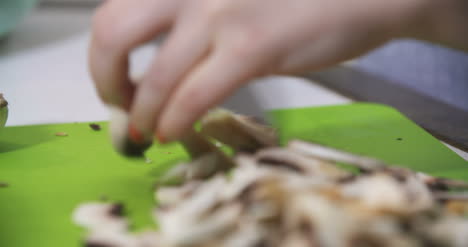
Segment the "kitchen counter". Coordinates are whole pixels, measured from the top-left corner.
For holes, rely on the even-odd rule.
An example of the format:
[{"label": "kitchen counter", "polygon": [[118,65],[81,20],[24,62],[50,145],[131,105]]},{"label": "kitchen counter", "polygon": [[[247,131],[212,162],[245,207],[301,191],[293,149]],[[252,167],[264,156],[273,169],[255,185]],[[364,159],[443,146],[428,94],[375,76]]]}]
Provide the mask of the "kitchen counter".
[{"label": "kitchen counter", "polygon": [[[34,124],[95,121],[108,120],[108,112],[97,96],[87,69],[87,46],[90,36],[90,19],[93,10],[83,7],[66,8],[46,7],[35,9],[10,36],[0,42],[0,90],[10,103],[10,114],[7,126]],[[303,79],[288,77],[269,77],[254,82],[241,89],[224,103],[224,105],[239,112],[261,116],[263,111],[270,109],[309,106],[345,104],[353,101],[310,81]],[[157,50],[157,45],[147,45],[134,52],[131,57],[132,65],[132,76],[140,76]],[[457,150],[455,150],[467,160],[468,154]]]}]

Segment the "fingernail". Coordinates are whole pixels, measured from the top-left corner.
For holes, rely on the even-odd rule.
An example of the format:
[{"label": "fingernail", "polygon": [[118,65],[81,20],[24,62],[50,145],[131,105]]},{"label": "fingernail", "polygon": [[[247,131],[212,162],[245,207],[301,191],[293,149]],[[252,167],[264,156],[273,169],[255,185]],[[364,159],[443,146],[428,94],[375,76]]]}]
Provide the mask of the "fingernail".
[{"label": "fingernail", "polygon": [[152,138],[148,139],[144,134],[132,125],[130,123],[128,126],[128,132],[127,137],[119,149],[119,151],[123,154],[128,157],[136,157],[140,158],[144,156],[144,152],[152,145]]},{"label": "fingernail", "polygon": [[166,138],[158,131],[157,130],[156,137],[159,143],[163,144],[167,142]]},{"label": "fingernail", "polygon": [[135,143],[137,144],[141,144],[145,142],[145,138],[143,134],[131,124],[129,124],[128,129],[129,138]]}]

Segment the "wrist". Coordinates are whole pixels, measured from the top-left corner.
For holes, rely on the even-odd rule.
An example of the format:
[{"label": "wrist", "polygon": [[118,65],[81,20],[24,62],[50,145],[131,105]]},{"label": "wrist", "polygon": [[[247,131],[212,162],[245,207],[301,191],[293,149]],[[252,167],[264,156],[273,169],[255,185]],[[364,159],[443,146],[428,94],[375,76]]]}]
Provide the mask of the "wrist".
[{"label": "wrist", "polygon": [[464,0],[414,0],[420,2],[412,17],[405,28],[403,28],[402,36],[438,43],[447,46],[460,49],[468,50],[468,30],[466,25],[468,22],[468,1]]}]

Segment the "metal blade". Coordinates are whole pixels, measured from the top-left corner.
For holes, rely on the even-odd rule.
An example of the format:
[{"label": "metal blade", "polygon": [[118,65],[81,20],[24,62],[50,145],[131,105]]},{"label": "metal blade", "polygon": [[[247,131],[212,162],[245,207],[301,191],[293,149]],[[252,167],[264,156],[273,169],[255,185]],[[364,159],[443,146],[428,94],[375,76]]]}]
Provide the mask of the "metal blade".
[{"label": "metal blade", "polygon": [[345,66],[338,66],[330,69],[305,75],[305,77],[341,94],[357,101],[372,102],[389,105],[397,109],[436,137],[460,149],[468,152],[468,112],[417,92],[413,90],[399,85],[357,69]]}]

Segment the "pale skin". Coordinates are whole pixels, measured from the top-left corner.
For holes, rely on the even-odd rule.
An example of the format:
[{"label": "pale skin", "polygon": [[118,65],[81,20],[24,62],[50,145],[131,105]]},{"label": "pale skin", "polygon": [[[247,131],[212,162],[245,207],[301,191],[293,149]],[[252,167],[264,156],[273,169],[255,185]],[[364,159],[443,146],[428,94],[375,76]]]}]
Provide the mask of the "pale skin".
[{"label": "pale skin", "polygon": [[[178,140],[199,117],[253,78],[271,74],[291,75],[321,69],[358,56],[394,38],[409,37],[435,42],[458,49],[468,50],[468,31],[465,26],[468,21],[468,1],[461,0],[265,0],[109,0],[98,9],[94,18],[92,40],[90,47],[90,70],[99,94],[105,103],[121,107],[128,111],[133,128],[147,138],[157,137],[163,142]],[[128,74],[128,56],[132,50],[166,32],[168,36],[138,87],[133,86]]]}]

